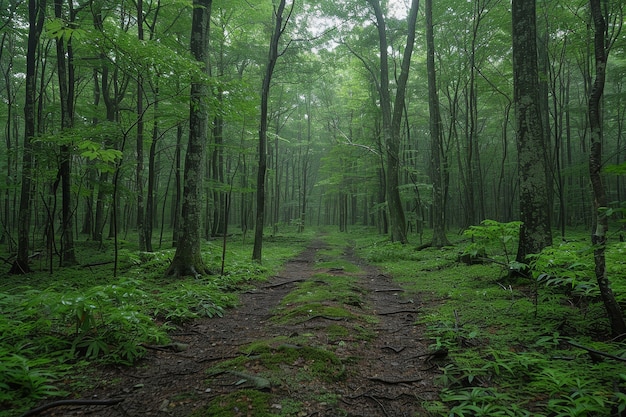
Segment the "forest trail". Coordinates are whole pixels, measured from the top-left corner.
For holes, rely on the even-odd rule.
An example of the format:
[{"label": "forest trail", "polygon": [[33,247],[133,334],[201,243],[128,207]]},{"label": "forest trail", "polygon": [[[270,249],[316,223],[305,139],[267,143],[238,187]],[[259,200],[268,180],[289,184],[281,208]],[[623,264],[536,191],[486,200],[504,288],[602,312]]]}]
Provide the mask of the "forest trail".
[{"label": "forest trail", "polygon": [[[80,398],[94,400],[119,399],[124,400],[114,406],[88,405],[54,407],[37,415],[44,416],[134,416],[217,416],[206,408],[212,403],[232,411],[221,416],[373,416],[394,417],[427,415],[422,406],[423,401],[436,399],[438,390],[433,381],[439,373],[437,364],[426,356],[429,342],[423,334],[423,328],[415,323],[420,313],[420,303],[415,295],[407,295],[386,276],[354,256],[351,249],[335,250],[335,256],[326,243],[316,239],[300,255],[286,263],[281,274],[240,295],[240,306],[225,312],[223,318],[197,320],[171,334],[176,346],[186,346],[184,351],[150,349],[146,358],[133,368],[118,367],[95,371],[90,382],[96,386],[80,394]],[[299,301],[293,294],[315,297],[315,291],[302,291],[302,285],[323,289],[336,283],[347,292],[333,290],[339,299]],[[346,267],[331,267],[335,262],[342,262]],[[285,302],[285,297],[292,297],[293,303]]]}]

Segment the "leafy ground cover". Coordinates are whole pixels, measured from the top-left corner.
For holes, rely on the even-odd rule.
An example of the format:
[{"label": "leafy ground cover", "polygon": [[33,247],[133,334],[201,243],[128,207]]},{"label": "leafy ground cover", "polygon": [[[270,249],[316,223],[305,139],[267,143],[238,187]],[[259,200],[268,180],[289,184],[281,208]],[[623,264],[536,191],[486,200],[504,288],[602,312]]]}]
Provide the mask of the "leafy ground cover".
[{"label": "leafy ground cover", "polygon": [[[610,339],[607,321],[595,283],[591,248],[584,237],[564,242],[546,250],[532,261],[532,277],[509,279],[510,269],[520,267],[510,261],[517,240],[511,228],[492,222],[468,230],[454,248],[416,250],[409,246],[401,246],[370,237],[358,239],[359,254],[383,268],[407,290],[419,293],[427,306],[417,321],[428,328],[427,333],[435,348],[446,347],[451,360],[442,367],[440,398],[427,406],[433,413],[452,416],[602,416],[623,415],[626,408],[626,345]],[[621,305],[626,306],[626,272],[625,243],[615,240],[608,249],[610,277]],[[469,252],[477,262],[458,262]],[[613,358],[598,355],[595,351],[611,354]]]},{"label": "leafy ground cover", "polygon": [[[162,276],[172,252],[142,254],[127,250],[121,275],[113,280],[104,266],[63,270],[63,275],[34,274],[17,284],[5,280],[0,289],[0,410],[0,416],[17,416],[37,404],[48,404],[56,398],[119,401],[109,407],[93,404],[58,406],[38,413],[43,416],[89,415],[224,416],[390,416],[619,416],[626,407],[626,345],[609,338],[605,314],[594,285],[592,254],[584,236],[551,247],[533,260],[531,277],[510,279],[509,271],[521,267],[513,262],[516,225],[487,222],[455,238],[454,246],[438,249],[394,244],[368,230],[323,234],[323,242],[311,235],[269,238],[265,245],[268,256],[262,267],[248,261],[250,246],[231,244],[225,275],[168,282]],[[613,287],[622,305],[626,305],[626,245],[616,240],[609,246],[608,260]],[[210,243],[206,248],[207,262],[219,269],[221,248]]]},{"label": "leafy ground cover", "polygon": [[[308,241],[304,236],[289,238],[287,245],[281,238],[268,238],[266,244],[272,255],[262,266],[249,261],[250,245],[232,244],[227,252],[227,266],[223,275],[207,276],[201,279],[169,280],[162,276],[174,254],[172,249],[147,254],[134,250],[124,243],[120,258],[122,267],[118,277],[112,278],[112,265],[105,260],[112,255],[89,242],[82,242],[81,254],[91,261],[87,265],[59,270],[53,273],[39,272],[20,277],[17,283],[14,276],[4,276],[0,282],[0,407],[0,416],[16,415],[16,410],[25,410],[44,397],[65,397],[83,384],[89,385],[87,371],[93,364],[131,366],[145,357],[150,346],[168,345],[170,334],[179,326],[197,318],[222,316],[226,308],[233,307],[237,300],[236,291],[250,286],[252,281],[265,280],[287,259],[296,255]],[[206,262],[217,272],[221,266],[221,242],[210,242],[203,249]],[[68,378],[72,381],[69,385],[64,383]],[[75,377],[85,373],[84,379]]]}]

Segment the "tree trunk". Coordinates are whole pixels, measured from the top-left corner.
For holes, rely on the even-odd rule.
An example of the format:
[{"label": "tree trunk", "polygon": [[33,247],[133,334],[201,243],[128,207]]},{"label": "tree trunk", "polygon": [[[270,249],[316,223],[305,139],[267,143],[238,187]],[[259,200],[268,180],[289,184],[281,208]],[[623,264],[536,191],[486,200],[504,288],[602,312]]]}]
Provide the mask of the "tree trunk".
[{"label": "tree trunk", "polygon": [[28,43],[26,59],[25,97],[24,114],[25,126],[22,162],[21,185],[18,219],[18,240],[17,257],[8,273],[15,274],[23,274],[31,272],[28,262],[29,256],[29,237],[31,218],[31,199],[34,192],[34,183],[32,179],[33,168],[32,141],[35,135],[36,79],[36,70],[37,66],[36,59],[38,45],[45,17],[46,0],[29,0],[29,20]]},{"label": "tree trunk", "polygon": [[445,230],[445,207],[441,159],[442,149],[442,145],[441,118],[439,108],[439,103],[436,80],[435,61],[434,62],[435,49],[432,16],[432,0],[426,0],[425,8],[426,20],[427,64],[428,85],[429,93],[429,108],[431,144],[431,176],[433,183],[433,202],[432,206],[433,214],[433,233],[432,246],[439,247],[449,245]]},{"label": "tree trunk", "polygon": [[172,230],[172,247],[177,247],[180,234],[180,207],[182,198],[181,185],[181,160],[182,144],[183,128],[181,123],[177,127],[176,139],[175,158],[174,164],[175,176],[174,184],[175,194],[172,204],[172,220],[171,224]]},{"label": "tree trunk", "polygon": [[[191,91],[189,137],[185,158],[180,239],[177,243],[175,255],[165,275],[178,277],[186,275],[199,276],[209,271],[204,262],[201,251],[201,226],[200,215],[201,211],[202,169],[208,132],[208,103],[210,92],[206,82],[200,76],[192,82]],[[210,16],[212,0],[194,0],[191,35],[191,51],[195,59],[202,64],[204,75],[208,76],[209,60],[209,38]]]},{"label": "tree trunk", "polygon": [[516,120],[516,130],[518,154],[520,219],[523,223],[521,227],[516,261],[526,263],[526,255],[539,253],[543,248],[552,244],[547,186],[546,154],[544,132],[540,113],[538,89],[537,41],[536,30],[536,6],[534,1],[522,0],[512,0],[513,63],[514,81],[514,97]]},{"label": "tree trunk", "polygon": [[[226,222],[225,213],[226,210],[225,203],[224,158],[224,143],[223,138],[224,122],[224,118],[222,114],[218,114],[213,120],[213,136],[214,146],[211,159],[211,178],[214,189],[212,193],[213,201],[213,206],[211,236],[223,236]],[[217,97],[218,103],[223,101],[223,93],[218,90]]]},{"label": "tree trunk", "polygon": [[156,193],[156,177],[157,173],[156,160],[157,147],[159,138],[159,129],[157,113],[158,111],[158,86],[155,90],[155,96],[154,111],[155,115],[152,128],[152,138],[149,150],[148,169],[148,184],[146,203],[146,208],[144,222],[144,231],[146,250],[148,252],[152,252],[153,250],[152,240],[153,230],[155,224],[156,202],[155,191]]},{"label": "tree trunk", "polygon": [[283,14],[286,4],[286,0],[281,0],[277,8],[274,13],[275,24],[270,43],[268,61],[262,85],[261,94],[261,110],[260,119],[258,156],[259,156],[257,176],[256,197],[257,208],[256,206],[255,234],[252,259],[257,262],[262,262],[262,251],[263,235],[265,212],[265,180],[267,168],[267,140],[268,118],[268,104],[271,80],[275,66],[279,56],[278,47],[281,36],[284,32],[289,19],[287,19],[283,25]]},{"label": "tree trunk", "polygon": [[[1,203],[3,229],[0,233],[0,244],[7,244],[7,248],[9,252],[13,251],[13,244],[14,240],[10,236],[15,224],[14,214],[15,210],[11,210],[12,188],[11,183],[17,183],[16,173],[17,171],[14,166],[16,160],[14,154],[16,154],[18,139],[17,112],[14,112],[16,93],[13,88],[12,77],[13,59],[15,50],[13,38],[13,34],[9,35],[9,31],[5,31],[2,37],[2,41],[0,45],[0,60],[2,60],[2,54],[8,52],[8,62],[6,66],[6,70],[3,75],[5,83],[7,111],[6,115],[6,176],[4,184],[4,190],[2,193],[2,205]],[[2,28],[4,28],[9,25],[13,25],[12,21],[8,21]]]},{"label": "tree trunk", "polygon": [[[146,241],[144,219],[145,208],[144,203],[143,171],[144,169],[144,152],[143,148],[144,134],[144,101],[143,76],[141,73],[141,68],[138,68],[137,81],[136,85],[137,89],[136,94],[136,115],[137,119],[136,128],[136,166],[135,174],[137,206],[136,209],[136,224],[138,235],[138,246],[140,251],[146,251]],[[140,43],[144,41],[143,18],[143,0],[136,1],[137,19],[137,36]]]},{"label": "tree trunk", "polygon": [[401,65],[401,70],[396,87],[396,94],[392,109],[389,79],[388,47],[385,18],[379,0],[367,0],[375,14],[379,38],[380,72],[380,82],[378,86],[383,125],[382,130],[387,155],[386,172],[386,191],[392,241],[407,243],[406,222],[399,189],[400,183],[399,177],[400,157],[400,129],[411,58],[414,46],[417,16],[419,0],[412,0],[409,15],[407,19],[408,27],[408,34]]},{"label": "tree trunk", "polygon": [[626,337],[626,323],[623,313],[612,292],[607,274],[605,256],[608,226],[608,218],[603,210],[609,206],[601,175],[602,161],[602,129],[600,113],[600,102],[604,89],[608,52],[606,38],[606,24],[602,12],[600,0],[590,0],[590,7],[595,29],[594,43],[596,76],[590,92],[588,110],[591,138],[591,149],[589,159],[589,168],[595,206],[595,229],[591,237],[594,249],[595,272],[601,296],[609,319],[613,336],[622,339]]},{"label": "tree trunk", "polygon": [[[71,266],[77,263],[75,255],[73,239],[73,212],[71,188],[71,145],[60,145],[60,161],[59,174],[61,179],[62,209],[62,223],[61,227],[62,233],[61,239],[60,266]],[[73,53],[70,42],[71,38],[66,42],[64,35],[56,38],[57,65],[61,111],[61,127],[63,131],[73,127],[74,81]],[[62,0],[54,0],[55,15],[56,19],[63,19],[62,6]],[[70,8],[69,13],[69,21],[73,20],[72,5],[69,1]]]}]

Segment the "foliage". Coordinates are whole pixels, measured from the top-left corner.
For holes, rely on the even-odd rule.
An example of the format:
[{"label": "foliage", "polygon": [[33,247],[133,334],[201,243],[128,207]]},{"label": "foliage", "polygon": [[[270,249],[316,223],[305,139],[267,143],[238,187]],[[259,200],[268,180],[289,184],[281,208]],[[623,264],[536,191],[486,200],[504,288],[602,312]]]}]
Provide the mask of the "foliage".
[{"label": "foliage", "polygon": [[501,255],[509,268],[517,270],[523,267],[510,257],[514,256],[514,249],[519,237],[521,222],[517,221],[503,223],[492,220],[483,220],[479,226],[471,226],[463,232],[464,236],[471,238],[471,243],[465,247],[461,255],[467,255],[471,258],[487,257],[487,254]]},{"label": "foliage", "polygon": [[[288,239],[282,237],[268,243],[273,255],[263,267],[249,260],[249,245],[234,245],[229,253],[224,275],[174,281],[166,280],[163,275],[171,256],[171,250],[149,253],[137,251],[133,246],[123,241],[121,255],[124,275],[115,279],[111,279],[107,262],[101,266],[60,270],[52,276],[46,273],[35,273],[26,277],[20,287],[7,280],[0,287],[0,404],[9,406],[19,404],[24,406],[37,399],[52,395],[65,395],[53,383],[62,378],[68,366],[76,369],[79,364],[92,363],[132,365],[147,352],[142,344],[163,344],[169,340],[168,332],[173,326],[201,317],[218,317],[237,302],[236,291],[247,288],[252,280],[264,279],[287,258],[295,255],[307,241],[301,237],[287,246]],[[93,245],[89,242],[79,242],[80,246],[96,263],[105,256],[99,245]],[[216,265],[222,260],[211,256],[217,249],[211,243],[204,247],[209,264]]]},{"label": "foliage", "polygon": [[530,255],[533,277],[541,284],[563,290],[572,296],[595,297],[599,294],[594,272],[593,249],[589,244],[578,242],[564,242],[559,245],[548,247],[538,254]]},{"label": "foliage", "polygon": [[[610,416],[626,409],[626,363],[599,358],[566,342],[570,341],[624,358],[626,345],[608,339],[608,327],[601,302],[589,286],[593,283],[593,260],[589,245],[573,241],[548,248],[532,259],[532,272],[542,285],[538,289],[535,281],[501,282],[497,265],[470,265],[454,263],[455,250],[450,248],[422,250],[418,252],[419,262],[411,248],[398,252],[407,258],[389,252],[383,244],[372,245],[372,237],[353,235],[359,252],[373,260],[409,292],[415,292],[423,307],[417,325],[424,326],[434,349],[446,347],[450,354],[440,365],[442,390],[438,400],[424,405],[433,415],[458,416]],[[613,287],[620,291],[626,284],[623,268],[624,243],[614,242],[607,247],[607,267],[611,270]],[[491,224],[478,232],[492,253],[513,240],[500,226]],[[586,298],[584,304],[576,303],[582,297]]]},{"label": "foliage", "polygon": [[53,372],[46,371],[45,368],[49,367],[51,359],[31,359],[16,353],[4,346],[0,346],[0,405],[6,406],[13,403],[19,403],[24,398],[39,399],[50,396],[64,395],[52,383],[56,376]]}]

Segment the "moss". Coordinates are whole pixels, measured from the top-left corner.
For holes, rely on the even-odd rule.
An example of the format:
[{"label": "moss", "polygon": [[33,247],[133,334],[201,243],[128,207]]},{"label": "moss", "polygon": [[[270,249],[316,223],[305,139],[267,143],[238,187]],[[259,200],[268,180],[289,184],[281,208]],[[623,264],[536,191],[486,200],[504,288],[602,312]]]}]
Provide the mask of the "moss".
[{"label": "moss", "polygon": [[227,395],[216,398],[206,407],[193,412],[191,417],[235,417],[244,416],[267,417],[276,416],[271,411],[271,402],[272,396],[268,393],[261,392],[253,390],[240,390]]},{"label": "moss", "polygon": [[[317,347],[294,344],[294,340],[281,337],[273,339],[255,342],[242,349],[243,355],[221,363],[217,367],[211,368],[208,372],[214,375],[230,370],[245,369],[254,362],[256,368],[260,366],[266,370],[260,372],[274,382],[278,378],[284,378],[309,381],[315,379],[319,379],[330,382],[340,380],[344,377],[345,368],[342,362],[333,352]],[[287,376],[289,368],[295,375]],[[274,372],[278,376],[272,375]]]},{"label": "moss", "polygon": [[323,304],[321,303],[311,303],[294,307],[285,311],[280,314],[273,317],[276,322],[284,324],[298,324],[319,317],[327,318],[332,320],[337,319],[356,319],[357,317],[354,313],[342,307]]}]

